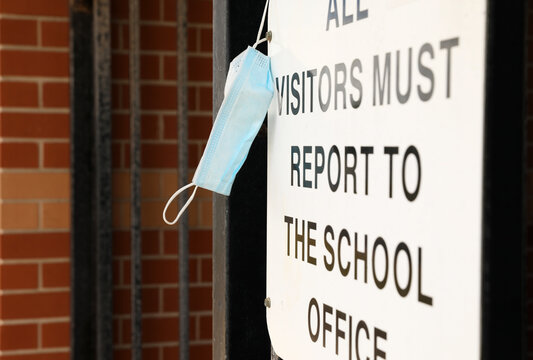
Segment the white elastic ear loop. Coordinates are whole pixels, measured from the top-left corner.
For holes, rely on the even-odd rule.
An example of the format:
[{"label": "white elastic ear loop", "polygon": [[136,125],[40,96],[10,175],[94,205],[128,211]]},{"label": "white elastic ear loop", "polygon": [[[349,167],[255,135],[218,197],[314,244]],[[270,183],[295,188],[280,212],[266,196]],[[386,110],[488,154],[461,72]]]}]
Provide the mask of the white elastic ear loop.
[{"label": "white elastic ear loop", "polygon": [[[184,212],[188,207],[194,198],[196,192],[198,187],[193,183],[191,183],[179,189],[170,197],[165,206],[163,213],[163,219],[167,225],[172,225],[176,224],[179,219]],[[168,208],[175,198],[181,194],[182,192],[191,187],[191,186],[195,186],[195,187],[191,195],[183,207],[179,212],[176,217],[172,222],[168,221],[166,217],[166,213]]]},{"label": "white elastic ear loop", "polygon": [[264,25],[268,8],[269,2],[269,0],[266,0],[266,2],[259,30],[257,36],[255,44],[254,43],[253,47],[255,50],[256,46],[263,42],[267,40],[268,39],[264,38],[260,40],[260,38]]}]

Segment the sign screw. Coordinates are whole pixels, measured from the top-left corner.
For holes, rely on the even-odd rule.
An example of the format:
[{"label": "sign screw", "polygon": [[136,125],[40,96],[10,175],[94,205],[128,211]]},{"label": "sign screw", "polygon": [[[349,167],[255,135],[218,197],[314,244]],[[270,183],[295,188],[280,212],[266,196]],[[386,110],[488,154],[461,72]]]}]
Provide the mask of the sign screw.
[{"label": "sign screw", "polygon": [[270,308],[271,306],[271,300],[268,296],[264,301],[264,305],[265,307]]},{"label": "sign screw", "polygon": [[268,31],[266,34],[266,38],[268,42],[271,42],[272,38],[272,31]]}]

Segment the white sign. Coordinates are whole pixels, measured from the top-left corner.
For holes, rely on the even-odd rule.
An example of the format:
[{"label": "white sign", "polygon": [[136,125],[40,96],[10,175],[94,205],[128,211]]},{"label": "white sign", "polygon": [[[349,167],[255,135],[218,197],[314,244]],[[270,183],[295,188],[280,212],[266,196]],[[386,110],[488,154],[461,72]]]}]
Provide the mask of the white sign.
[{"label": "white sign", "polygon": [[380,359],[397,360],[479,359],[481,339],[481,233],[486,3],[481,0],[450,1],[446,0],[271,0],[268,25],[274,36],[269,48],[277,93],[268,114],[268,207],[267,294],[271,304],[267,311],[268,328],[275,351],[285,360],[310,359]]}]

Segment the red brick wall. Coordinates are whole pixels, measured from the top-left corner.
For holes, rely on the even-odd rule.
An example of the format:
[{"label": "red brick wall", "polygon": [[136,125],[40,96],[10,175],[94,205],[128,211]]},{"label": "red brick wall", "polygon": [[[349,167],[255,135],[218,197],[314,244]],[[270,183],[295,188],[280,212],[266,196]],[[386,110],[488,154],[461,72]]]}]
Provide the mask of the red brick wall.
[{"label": "red brick wall", "polygon": [[18,1],[0,0],[0,212],[0,320],[0,358],[5,359],[67,359],[69,348],[69,195],[69,91],[68,12],[67,1]]},{"label": "red brick wall", "polygon": [[[69,75],[68,0],[0,0],[0,359],[67,359],[69,355],[69,250],[70,207],[69,178]],[[161,213],[165,201],[176,188],[177,178],[176,115],[176,53],[175,0],[141,0],[142,182],[143,278],[143,345],[147,359],[176,359],[178,349],[178,291],[177,234],[174,228],[162,224]],[[117,359],[129,358],[130,328],[129,212],[128,15],[127,0],[112,0],[113,190],[114,262],[114,307],[115,355]],[[191,0],[189,6],[189,44],[190,176],[199,160],[211,127],[212,5],[211,0]],[[191,359],[210,359],[212,330],[211,293],[212,284],[211,193],[202,190],[190,208],[191,234]]]}]

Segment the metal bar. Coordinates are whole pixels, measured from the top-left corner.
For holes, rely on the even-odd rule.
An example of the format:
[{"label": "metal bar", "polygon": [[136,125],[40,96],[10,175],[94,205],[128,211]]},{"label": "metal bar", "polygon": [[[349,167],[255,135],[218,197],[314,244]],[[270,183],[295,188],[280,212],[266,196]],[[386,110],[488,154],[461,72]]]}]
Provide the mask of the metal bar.
[{"label": "metal bar", "polygon": [[94,300],[95,278],[94,271],[95,265],[94,218],[93,214],[95,193],[94,184],[94,162],[87,160],[94,157],[93,106],[94,93],[93,80],[93,23],[92,0],[70,0],[70,64],[71,132],[70,137],[71,149],[71,252],[71,358],[77,360],[95,360],[95,304]]},{"label": "metal bar", "polygon": [[527,1],[520,1],[505,3],[495,0],[488,0],[487,29],[485,111],[483,203],[483,222],[482,347],[482,360],[501,359],[525,359],[527,355],[525,295],[525,196],[525,131],[526,61]]},{"label": "metal bar", "polygon": [[101,360],[112,359],[112,261],[111,200],[112,196],[111,187],[111,66],[110,41],[110,5],[109,0],[96,0],[94,10],[94,62],[95,98],[94,104],[95,126],[96,177],[96,239],[97,247],[96,251],[97,263],[96,267],[97,281],[96,301],[97,315],[96,324],[97,358]]},{"label": "metal bar", "polygon": [[[214,359],[270,359],[270,344],[266,323],[266,314],[264,305],[266,274],[266,133],[263,129],[254,140],[246,161],[235,179],[230,197],[214,194],[213,252],[214,284],[213,294],[214,302],[213,326],[214,332]],[[214,110],[218,109],[222,101],[226,74],[230,59],[235,57],[255,41],[265,5],[264,1],[236,0],[221,0],[214,2],[213,15],[214,51],[213,64]],[[253,238],[253,246],[249,245]]]},{"label": "metal bar", "polygon": [[140,360],[142,357],[142,300],[141,296],[142,272],[141,253],[142,255],[141,238],[141,200],[140,177],[141,160],[140,155],[140,89],[139,85],[140,79],[139,10],[139,0],[129,0],[129,35],[130,33],[129,60],[130,104],[130,144],[131,154],[130,160],[131,210],[131,224],[130,228],[131,236],[131,312],[132,360]]},{"label": "metal bar", "polygon": [[[228,276],[227,269],[227,252],[226,239],[228,232],[228,223],[229,219],[228,208],[228,197],[214,193],[213,198],[213,318],[213,359],[225,359],[227,351],[227,335],[226,280]],[[213,41],[214,45],[213,52],[213,122],[223,100],[225,80],[229,63],[229,31],[227,15],[228,11],[228,0],[213,1]]]},{"label": "metal bar", "polygon": [[[177,95],[178,133],[178,187],[184,186],[189,182],[188,169],[188,90],[187,86],[188,78],[187,51],[187,40],[188,34],[187,29],[188,25],[187,20],[187,0],[178,0],[177,7]],[[179,257],[179,323],[180,327],[179,344],[179,356],[180,360],[189,360],[189,221],[188,214],[186,211],[181,218],[178,225]],[[178,202],[180,209],[184,207],[187,199],[187,196],[181,196]]]}]

